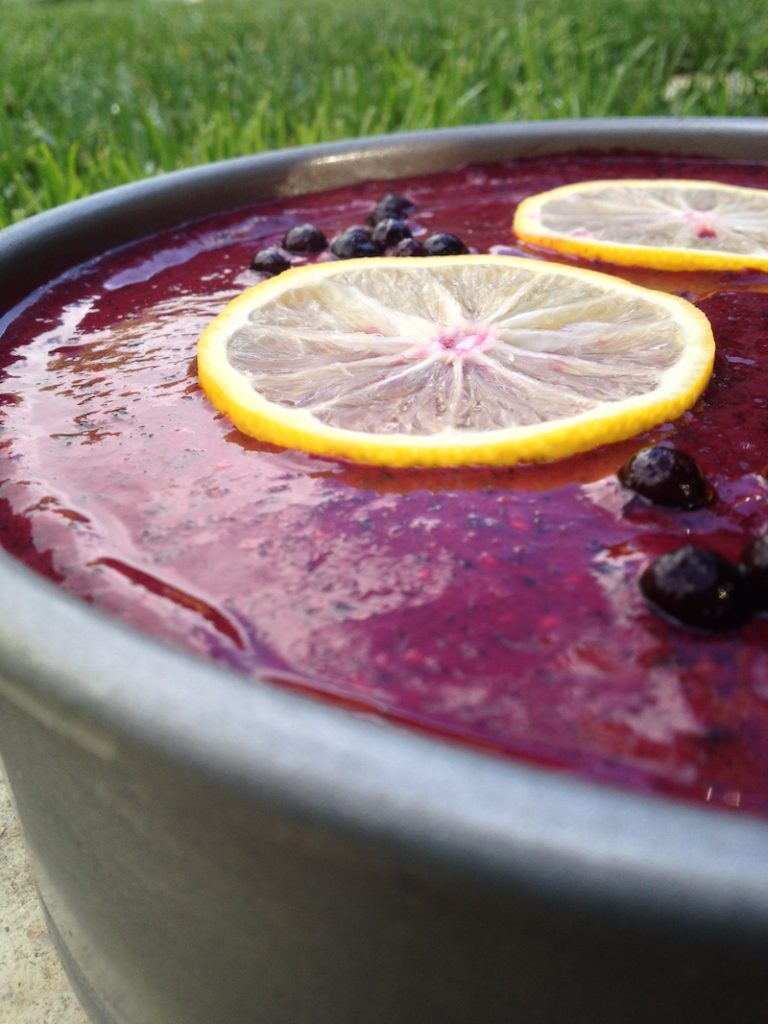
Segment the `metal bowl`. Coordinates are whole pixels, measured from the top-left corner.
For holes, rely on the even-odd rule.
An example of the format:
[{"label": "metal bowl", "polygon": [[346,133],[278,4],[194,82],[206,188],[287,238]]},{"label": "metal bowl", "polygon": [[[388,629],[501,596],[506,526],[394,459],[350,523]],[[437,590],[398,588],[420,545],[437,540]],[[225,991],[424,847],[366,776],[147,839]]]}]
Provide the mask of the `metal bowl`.
[{"label": "metal bowl", "polygon": [[[434,739],[233,674],[158,643],[70,598],[4,555],[0,565],[0,745],[36,869],[41,896],[65,966],[90,1017],[101,1024],[502,1024],[521,1022],[660,1024],[727,1022],[763,1024],[768,1003],[768,822],[607,788]],[[0,314],[69,265],[172,224],[268,197],[524,155],[623,148],[768,160],[768,127],[764,120],[575,120],[481,127],[389,136],[248,157],[185,171],[105,192],[38,216],[0,233]]]}]

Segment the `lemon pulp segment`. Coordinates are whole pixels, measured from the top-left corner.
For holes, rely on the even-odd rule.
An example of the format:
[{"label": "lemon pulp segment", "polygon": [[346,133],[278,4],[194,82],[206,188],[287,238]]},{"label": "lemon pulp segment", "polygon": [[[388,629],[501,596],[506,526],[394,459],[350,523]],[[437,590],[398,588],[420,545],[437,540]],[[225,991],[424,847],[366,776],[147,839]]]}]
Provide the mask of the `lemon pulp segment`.
[{"label": "lemon pulp segment", "polygon": [[709,380],[715,350],[706,317],[687,301],[587,270],[513,257],[471,255],[413,259],[378,258],[321,263],[296,268],[256,285],[231,302],[205,330],[198,344],[199,379],[211,402],[243,432],[264,441],[367,463],[397,465],[513,464],[520,461],[548,461],[631,436],[677,416],[692,405]]}]

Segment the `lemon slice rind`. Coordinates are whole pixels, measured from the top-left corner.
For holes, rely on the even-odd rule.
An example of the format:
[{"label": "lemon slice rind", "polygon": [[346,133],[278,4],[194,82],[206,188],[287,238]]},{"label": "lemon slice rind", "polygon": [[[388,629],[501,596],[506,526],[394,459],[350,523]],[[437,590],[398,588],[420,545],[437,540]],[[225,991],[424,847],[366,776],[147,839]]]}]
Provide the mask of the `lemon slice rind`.
[{"label": "lemon slice rind", "polygon": [[[679,416],[694,403],[709,381],[714,357],[714,344],[708,320],[698,309],[678,297],[645,289],[594,271],[513,257],[484,255],[409,259],[380,258],[322,263],[295,268],[252,287],[233,300],[205,330],[198,343],[198,372],[201,385],[210,402],[245,434],[267,443],[374,465],[406,466],[511,465],[520,462],[546,462],[631,437]],[[659,375],[658,383],[650,392],[598,403],[588,411],[541,422],[486,429],[444,429],[431,435],[394,431],[381,434],[338,426],[322,421],[308,408],[291,407],[265,397],[256,389],[250,376],[231,364],[230,341],[249,323],[252,313],[278,302],[301,303],[303,295],[311,296],[342,275],[348,280],[357,273],[367,277],[396,272],[417,275],[436,269],[449,276],[452,265],[458,271],[481,262],[484,267],[500,268],[513,280],[519,275],[576,281],[602,294],[632,302],[641,301],[675,326],[682,340],[679,358]]]},{"label": "lemon slice rind", "polygon": [[[516,209],[512,228],[521,241],[563,254],[625,266],[639,266],[668,271],[704,270],[723,271],[753,270],[768,271],[768,190],[694,179],[612,179],[571,183],[525,198]],[[707,226],[709,215],[722,230],[720,242]],[[695,244],[683,245],[674,240],[687,236]],[[639,241],[637,235],[650,236],[656,233],[654,241]],[[728,237],[732,248],[718,247]]]}]

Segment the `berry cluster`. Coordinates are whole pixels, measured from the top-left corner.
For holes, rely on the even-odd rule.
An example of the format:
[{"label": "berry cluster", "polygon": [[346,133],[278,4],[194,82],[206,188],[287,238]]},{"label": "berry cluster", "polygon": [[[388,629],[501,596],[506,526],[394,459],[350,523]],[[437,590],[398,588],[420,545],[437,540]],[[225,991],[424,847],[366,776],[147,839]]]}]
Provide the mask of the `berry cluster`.
[{"label": "berry cluster", "polygon": [[716,552],[696,545],[687,545],[654,560],[644,571],[640,580],[641,589],[646,598],[662,612],[684,625],[712,631],[720,631],[742,626],[751,616],[768,610],[768,533],[751,542],[743,551],[739,562],[735,564]]},{"label": "berry cluster", "polygon": [[469,252],[467,247],[457,236],[446,233],[433,234],[422,241],[413,237],[408,219],[415,205],[407,196],[388,193],[378,201],[368,215],[365,224],[357,224],[344,229],[329,242],[323,232],[311,223],[296,225],[287,232],[280,245],[273,245],[256,253],[250,264],[250,268],[271,277],[292,267],[291,254],[318,253],[328,249],[336,259],[347,259],[389,255],[400,257],[459,255]]},{"label": "berry cluster", "polygon": [[[686,545],[651,562],[641,575],[640,586],[644,595],[652,605],[681,624],[714,632],[742,626],[753,614],[768,610],[768,533],[751,542],[743,552],[739,563],[735,564],[716,552],[696,545]],[[655,446],[641,449],[618,472],[621,483],[651,504],[688,510],[701,508],[711,503],[715,495],[695,459],[674,447]]]}]

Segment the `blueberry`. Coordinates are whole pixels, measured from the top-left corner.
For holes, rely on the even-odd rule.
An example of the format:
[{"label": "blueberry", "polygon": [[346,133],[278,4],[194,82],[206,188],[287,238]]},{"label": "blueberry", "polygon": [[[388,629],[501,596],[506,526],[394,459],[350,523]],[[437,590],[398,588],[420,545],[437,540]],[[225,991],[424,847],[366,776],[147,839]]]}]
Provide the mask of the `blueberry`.
[{"label": "blueberry", "polygon": [[403,240],[411,237],[411,231],[406,222],[398,219],[389,218],[379,222],[373,229],[373,239],[384,248],[389,248],[394,246]]},{"label": "blueberry", "polygon": [[768,534],[763,534],[747,545],[742,554],[740,564],[743,570],[750,597],[756,609],[763,611],[768,610]]},{"label": "blueberry", "polygon": [[695,459],[686,453],[671,447],[653,446],[639,450],[618,472],[620,482],[653,504],[689,510],[703,507],[713,500],[714,495]]},{"label": "blueberry", "polygon": [[731,629],[744,623],[751,613],[748,590],[743,573],[729,561],[715,552],[692,545],[687,545],[673,552],[660,556],[645,569],[640,580],[641,589],[645,597],[660,610],[684,625],[712,631]]},{"label": "blueberry", "polygon": [[468,253],[467,247],[459,238],[454,235],[446,233],[441,233],[430,236],[424,243],[427,255],[434,256],[462,255]]},{"label": "blueberry", "polygon": [[274,276],[291,267],[291,262],[287,255],[280,247],[275,245],[262,250],[256,253],[253,257],[250,264],[250,268],[258,272]]},{"label": "blueberry", "polygon": [[373,239],[371,229],[365,226],[353,226],[343,231],[332,240],[330,248],[332,253],[339,259],[345,259],[378,256],[383,251],[381,246]]},{"label": "blueberry", "polygon": [[304,224],[294,225],[286,234],[283,240],[283,247],[292,252],[319,252],[325,249],[328,244],[325,234],[313,224],[305,223]]},{"label": "blueberry", "polygon": [[393,255],[399,257],[407,257],[426,256],[427,252],[422,242],[417,239],[411,238],[406,238],[397,244],[393,251]]},{"label": "blueberry", "polygon": [[396,219],[400,220],[406,218],[415,205],[408,197],[400,194],[387,194],[378,201],[367,217],[368,224],[375,225],[385,219]]}]

